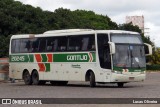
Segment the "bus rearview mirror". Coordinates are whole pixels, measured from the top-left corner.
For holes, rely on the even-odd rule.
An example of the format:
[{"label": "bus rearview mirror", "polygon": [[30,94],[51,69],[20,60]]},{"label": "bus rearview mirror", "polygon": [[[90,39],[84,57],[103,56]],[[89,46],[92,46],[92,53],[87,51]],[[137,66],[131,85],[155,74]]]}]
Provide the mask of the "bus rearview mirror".
[{"label": "bus rearview mirror", "polygon": [[146,43],[144,43],[145,47],[145,55],[148,56],[148,55],[152,55],[152,46],[150,44]]},{"label": "bus rearview mirror", "polygon": [[115,54],[115,43],[111,42],[108,42],[110,46],[110,54]]}]

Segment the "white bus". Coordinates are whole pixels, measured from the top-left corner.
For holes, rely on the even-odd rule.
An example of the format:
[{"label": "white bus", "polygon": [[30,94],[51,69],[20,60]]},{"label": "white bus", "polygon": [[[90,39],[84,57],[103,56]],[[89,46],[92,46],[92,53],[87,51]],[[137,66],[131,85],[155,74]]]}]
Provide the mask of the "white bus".
[{"label": "white bus", "polygon": [[9,59],[10,62],[9,71],[10,78],[19,79],[23,79],[26,85],[35,84],[33,85],[44,84],[47,82],[58,85],[67,85],[68,81],[89,81],[91,87],[94,87],[98,83],[117,83],[118,87],[123,87],[124,83],[133,82],[144,81],[146,74],[146,61],[145,57],[146,55],[144,47],[145,46],[147,47],[146,51],[148,55],[152,53],[152,47],[148,44],[144,44],[139,33],[134,32],[117,30],[101,30],[79,29],[69,29],[67,30],[56,30],[44,32],[43,34],[39,34],[33,35],[34,34],[13,35],[10,40]]}]

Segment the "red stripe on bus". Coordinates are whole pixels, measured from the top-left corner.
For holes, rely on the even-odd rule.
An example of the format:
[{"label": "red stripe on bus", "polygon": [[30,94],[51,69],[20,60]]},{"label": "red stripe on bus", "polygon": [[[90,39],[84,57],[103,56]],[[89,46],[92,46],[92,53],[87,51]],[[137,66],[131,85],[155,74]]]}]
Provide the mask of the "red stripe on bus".
[{"label": "red stripe on bus", "polygon": [[43,63],[38,63],[39,68],[39,72],[40,71],[44,72],[45,70],[45,64]]},{"label": "red stripe on bus", "polygon": [[48,60],[48,62],[53,62],[53,57],[52,59],[53,55],[51,54],[47,54]]},{"label": "red stripe on bus", "polygon": [[37,62],[42,62],[42,58],[40,54],[35,54],[35,59],[36,57]]}]

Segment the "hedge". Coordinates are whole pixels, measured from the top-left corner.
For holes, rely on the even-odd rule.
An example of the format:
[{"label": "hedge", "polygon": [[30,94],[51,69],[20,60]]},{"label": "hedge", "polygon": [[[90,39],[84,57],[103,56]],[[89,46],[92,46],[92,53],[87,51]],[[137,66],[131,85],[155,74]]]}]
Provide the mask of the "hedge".
[{"label": "hedge", "polygon": [[147,65],[146,68],[148,70],[160,70],[160,65]]}]

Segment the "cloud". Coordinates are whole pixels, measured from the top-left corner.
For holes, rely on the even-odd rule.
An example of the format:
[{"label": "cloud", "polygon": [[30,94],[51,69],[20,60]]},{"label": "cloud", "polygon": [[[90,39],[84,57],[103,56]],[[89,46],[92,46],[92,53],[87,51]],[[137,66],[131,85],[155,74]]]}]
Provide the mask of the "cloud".
[{"label": "cloud", "polygon": [[44,10],[53,11],[58,8],[62,7],[67,8],[71,8],[70,4],[63,3],[63,0],[16,0],[14,1],[19,1],[25,4],[29,4],[35,7],[40,7]]},{"label": "cloud", "polygon": [[155,44],[156,46],[160,47],[160,42],[159,44],[160,38],[160,33],[159,29],[160,31],[160,26],[157,26],[152,23],[148,22],[146,24],[146,28],[150,28],[148,29],[149,33],[148,36],[149,34],[151,39]]}]

